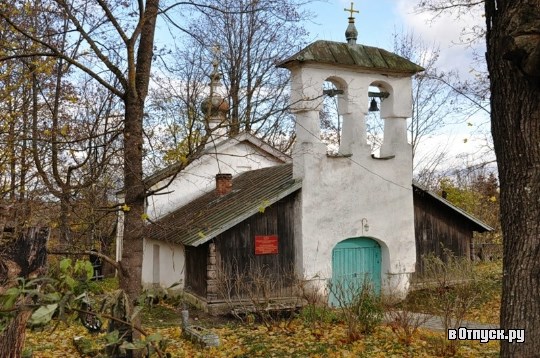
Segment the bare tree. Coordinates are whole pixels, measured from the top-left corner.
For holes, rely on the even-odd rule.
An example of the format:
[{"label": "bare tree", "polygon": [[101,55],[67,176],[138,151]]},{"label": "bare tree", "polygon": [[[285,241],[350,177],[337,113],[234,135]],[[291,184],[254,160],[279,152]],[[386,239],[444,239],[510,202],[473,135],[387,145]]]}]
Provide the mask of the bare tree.
[{"label": "bare tree", "polygon": [[[206,7],[199,7],[200,15],[194,18],[190,25],[189,29],[194,38],[190,40],[190,45],[207,58],[211,58],[210,49],[217,45],[220,50],[219,62],[225,88],[225,94],[229,102],[230,135],[234,135],[243,130],[254,134],[278,146],[280,145],[284,136],[290,136],[292,128],[292,119],[287,111],[288,105],[288,95],[287,91],[288,73],[274,66],[276,62],[300,49],[306,39],[306,33],[298,23],[306,16],[301,11],[301,5],[307,1],[295,0],[279,1],[227,0],[223,1],[207,0],[202,2]],[[208,71],[205,67],[199,70]]]},{"label": "bare tree", "polygon": [[58,222],[60,234],[60,244],[74,246],[71,229],[73,208],[78,192],[96,184],[109,168],[109,163],[119,150],[120,120],[112,114],[117,110],[115,101],[111,94],[99,88],[92,90],[91,82],[77,86],[66,81],[70,71],[70,66],[60,59],[54,64],[53,75],[45,74],[41,76],[32,74],[32,113],[31,136],[33,163],[48,192],[58,198],[60,205],[60,216]]},{"label": "bare tree", "polygon": [[[22,4],[16,1],[7,1],[0,3],[0,16],[1,26],[19,35],[37,46],[29,49],[19,48],[15,42],[12,46],[12,55],[2,56],[3,60],[14,58],[27,58],[37,62],[47,58],[56,58],[69,65],[79,73],[86,74],[121,100],[123,113],[123,144],[125,203],[125,224],[124,237],[125,243],[121,261],[117,264],[121,287],[129,296],[131,303],[135,302],[141,291],[141,280],[144,224],[144,211],[145,193],[142,164],[143,152],[143,118],[154,48],[154,37],[160,1],[156,0],[139,1],[133,5],[123,1],[51,0],[49,1],[34,1]],[[25,26],[18,17],[11,16],[16,13],[32,16],[29,10],[34,11],[34,7],[40,7],[33,15],[44,19],[56,17],[63,19],[63,26],[35,28]],[[56,34],[63,36],[64,42],[58,43]]]},{"label": "bare tree", "polygon": [[150,92],[146,130],[147,136],[152,138],[151,153],[148,157],[149,167],[154,170],[164,164],[168,165],[179,162],[184,162],[199,148],[204,137],[210,131],[207,121],[208,117],[201,110],[201,103],[209,96],[208,89],[208,77],[212,71],[210,65],[213,59],[200,53],[200,48],[191,48],[187,46],[183,48],[175,48],[174,61],[158,61],[158,74],[154,75],[153,81],[155,85]]},{"label": "bare tree", "polygon": [[409,131],[413,153],[413,160],[416,159],[415,168],[423,164],[416,156],[420,144],[425,138],[438,132],[448,125],[462,120],[459,95],[446,83],[457,81],[457,75],[454,71],[446,73],[439,70],[437,64],[440,54],[440,48],[435,44],[427,45],[412,32],[401,34],[394,34],[394,52],[422,66],[425,70],[413,76],[413,114],[409,127]]},{"label": "bare tree", "polygon": [[[11,206],[17,202],[18,211],[16,217],[21,223],[29,219],[29,210],[26,199],[30,196],[30,187],[34,182],[35,174],[30,167],[30,137],[31,81],[31,73],[27,62],[11,59],[0,63],[0,117],[1,121],[0,132],[0,197],[2,201],[9,202]],[[0,25],[0,53],[10,53],[5,49],[16,41],[20,49],[32,45],[27,41],[21,40],[6,27]],[[29,26],[34,26],[34,18],[19,19]],[[47,70],[47,64],[43,63],[39,70]],[[13,15],[14,19],[18,17],[17,13]]]}]

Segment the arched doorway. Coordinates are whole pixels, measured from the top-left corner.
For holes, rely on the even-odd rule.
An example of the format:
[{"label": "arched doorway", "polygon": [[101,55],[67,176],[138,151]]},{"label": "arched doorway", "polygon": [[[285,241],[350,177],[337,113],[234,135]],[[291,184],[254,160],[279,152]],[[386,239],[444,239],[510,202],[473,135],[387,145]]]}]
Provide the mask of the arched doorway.
[{"label": "arched doorway", "polygon": [[332,278],[329,299],[330,306],[336,306],[349,303],[356,293],[358,294],[364,283],[369,283],[373,288],[376,293],[380,293],[381,285],[381,247],[375,240],[365,237],[347,239],[338,243],[334,248],[332,252]]}]

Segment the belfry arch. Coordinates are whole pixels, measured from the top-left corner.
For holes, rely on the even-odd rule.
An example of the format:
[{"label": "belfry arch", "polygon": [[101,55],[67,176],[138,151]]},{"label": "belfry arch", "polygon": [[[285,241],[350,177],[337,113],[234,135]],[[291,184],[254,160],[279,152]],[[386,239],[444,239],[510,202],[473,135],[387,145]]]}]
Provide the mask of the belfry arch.
[{"label": "belfry arch", "polygon": [[341,140],[343,132],[343,115],[348,113],[348,86],[345,80],[339,77],[333,76],[326,78],[322,85],[322,89],[323,99],[321,109],[319,113],[320,117],[321,139],[326,145],[328,154],[337,154],[341,145]]}]

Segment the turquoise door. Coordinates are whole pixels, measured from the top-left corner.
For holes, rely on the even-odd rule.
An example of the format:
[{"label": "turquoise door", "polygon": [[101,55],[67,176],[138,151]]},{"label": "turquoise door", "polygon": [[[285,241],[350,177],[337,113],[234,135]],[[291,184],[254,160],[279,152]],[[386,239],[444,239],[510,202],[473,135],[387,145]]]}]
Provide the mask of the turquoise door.
[{"label": "turquoise door", "polygon": [[354,296],[359,293],[364,283],[369,284],[376,293],[380,293],[381,285],[381,249],[379,244],[374,240],[367,238],[351,238],[338,243],[333,250],[332,255],[332,278],[330,284],[330,289],[329,302],[331,306],[337,306],[349,303]]}]

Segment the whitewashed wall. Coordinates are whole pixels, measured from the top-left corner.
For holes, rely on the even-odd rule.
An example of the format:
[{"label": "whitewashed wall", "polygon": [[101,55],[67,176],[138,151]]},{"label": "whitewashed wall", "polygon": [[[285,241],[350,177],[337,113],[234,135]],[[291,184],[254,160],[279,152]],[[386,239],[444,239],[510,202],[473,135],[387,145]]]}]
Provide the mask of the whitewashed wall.
[{"label": "whitewashed wall", "polygon": [[[218,154],[206,154],[189,165],[186,169],[179,173],[173,183],[157,195],[149,196],[148,201],[147,213],[152,220],[158,219],[204,194],[215,189],[215,175],[219,173],[226,173],[235,176],[243,172],[284,163],[283,161],[245,141],[240,142],[231,138],[228,142],[217,146]],[[164,185],[168,180],[164,180],[150,189],[154,190]]]},{"label": "whitewashed wall", "polygon": [[[301,202],[297,205],[296,226],[297,266],[305,278],[319,281],[319,288],[324,289],[327,281],[332,275],[332,249],[342,240],[355,237],[369,237],[380,243],[382,254],[382,287],[403,291],[408,287],[408,275],[414,271],[416,259],[414,231],[414,217],[412,185],[412,157],[406,134],[406,120],[411,114],[411,78],[360,72],[349,69],[338,69],[329,66],[304,64],[304,67],[291,68],[294,109],[297,121],[297,142],[293,151],[293,170],[295,177],[303,179]],[[341,157],[330,157],[326,155],[326,147],[319,139],[319,113],[322,103],[322,84],[328,78],[346,93],[339,99],[340,113],[343,117],[343,139],[340,149]],[[381,115],[385,120],[385,137],[381,152],[385,160],[371,158],[371,149],[366,143],[365,117],[368,111],[369,99],[367,94],[369,86],[376,84],[391,95],[382,102]],[[367,219],[370,231],[363,230],[362,219]]]},{"label": "whitewashed wall", "polygon": [[[158,286],[164,288],[168,288],[174,284],[178,284],[171,291],[178,291],[184,287],[185,273],[185,252],[183,246],[145,239],[143,253],[144,251],[142,275],[143,288],[149,289]],[[159,260],[154,261],[155,245],[159,247]]]},{"label": "whitewashed wall", "polygon": [[[161,192],[165,194],[149,196],[148,200],[147,213],[152,221],[156,220],[184,205],[196,198],[215,189],[215,175],[219,173],[228,173],[234,176],[246,171],[281,164],[290,159],[248,134],[242,134],[218,144],[215,149],[219,154],[206,154],[192,163],[180,173],[168,187]],[[183,245],[169,243],[150,240],[145,240],[143,255],[143,273],[142,278],[143,286],[147,288],[154,286],[154,245],[159,245],[160,258],[159,283],[164,288],[178,282],[181,284],[173,289],[178,290],[183,289],[185,280],[185,251]],[[154,190],[168,182],[167,178],[150,189]]]}]

